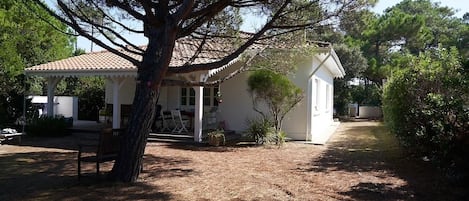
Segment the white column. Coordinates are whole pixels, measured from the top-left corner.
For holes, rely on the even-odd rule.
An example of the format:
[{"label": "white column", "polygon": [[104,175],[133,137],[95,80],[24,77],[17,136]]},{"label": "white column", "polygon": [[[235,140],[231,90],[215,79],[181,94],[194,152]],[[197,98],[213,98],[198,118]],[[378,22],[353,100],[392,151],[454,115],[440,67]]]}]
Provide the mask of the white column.
[{"label": "white column", "polygon": [[122,78],[111,78],[113,90],[113,111],[112,124],[112,128],[119,128],[121,127],[120,122],[121,124],[121,106],[119,98],[120,90],[124,81],[124,79]]},{"label": "white column", "polygon": [[54,100],[55,90],[58,83],[62,78],[63,77],[49,77],[47,80],[47,116],[54,116]]},{"label": "white column", "polygon": [[[193,87],[195,92],[195,101],[194,122],[194,141],[197,142],[202,142],[203,112],[204,103],[203,102],[203,91],[204,87],[200,86],[195,86],[197,87]],[[199,81],[203,81],[202,82],[206,81],[207,77],[206,75],[202,74],[200,75],[199,76]]]},{"label": "white column", "polygon": [[313,91],[313,78],[310,77],[308,80],[307,93],[306,91],[307,105],[307,114],[306,119],[307,117],[306,134],[306,141],[311,141],[312,139],[312,126],[313,122],[312,118],[313,112],[312,113],[313,107],[313,98],[314,100],[312,89]]},{"label": "white column", "polygon": [[201,142],[202,140],[202,129],[203,109],[203,91],[204,87],[200,86],[195,86],[197,87],[193,87],[195,91],[195,104],[194,123],[194,141],[197,142]]}]

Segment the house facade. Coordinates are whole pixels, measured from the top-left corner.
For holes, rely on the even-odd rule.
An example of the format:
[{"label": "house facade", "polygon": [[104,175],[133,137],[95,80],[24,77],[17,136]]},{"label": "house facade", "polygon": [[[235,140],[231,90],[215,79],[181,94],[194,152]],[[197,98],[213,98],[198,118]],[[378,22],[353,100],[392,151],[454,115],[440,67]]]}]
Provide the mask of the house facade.
[{"label": "house facade", "polygon": [[[337,56],[331,46],[317,48],[319,49],[311,58],[308,65],[299,66],[297,72],[291,75],[290,79],[305,92],[305,97],[285,118],[283,128],[288,137],[297,140],[312,141],[327,138],[325,132],[333,122],[333,78],[342,77],[346,74]],[[248,92],[247,79],[250,72],[245,71],[224,82],[217,86],[211,87],[197,86],[193,87],[173,86],[162,86],[158,102],[164,111],[178,109],[182,111],[190,111],[193,115],[191,124],[195,141],[201,141],[202,135],[204,114],[215,111],[217,121],[223,122],[225,129],[243,132],[247,127],[247,120],[254,118],[258,115],[252,108],[252,101]],[[132,103],[135,92],[136,76],[136,67],[129,62],[107,51],[91,53],[27,68],[25,71],[27,75],[45,76],[48,80],[48,97],[53,99],[55,87],[58,81],[65,77],[101,76],[106,78],[106,93],[105,102],[111,106],[113,111],[112,124],[113,128],[120,128],[125,121],[122,111],[125,107],[129,108]],[[243,61],[236,59],[229,64],[216,69],[173,75],[167,79],[205,82],[216,80],[226,76],[243,66]],[[177,45],[174,52],[178,52],[181,47]],[[173,58],[172,63],[177,63],[178,58]],[[52,107],[47,111],[54,111]],[[221,93],[221,97],[216,96]]]}]

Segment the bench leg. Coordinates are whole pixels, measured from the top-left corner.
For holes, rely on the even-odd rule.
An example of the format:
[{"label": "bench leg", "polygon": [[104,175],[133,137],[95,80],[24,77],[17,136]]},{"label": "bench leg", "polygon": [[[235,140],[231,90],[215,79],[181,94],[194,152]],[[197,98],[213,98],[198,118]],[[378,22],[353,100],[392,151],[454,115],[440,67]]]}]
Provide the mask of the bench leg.
[{"label": "bench leg", "polygon": [[100,167],[99,166],[99,162],[96,162],[97,173],[96,171],[96,173],[99,178],[99,171],[100,173],[99,169]]},{"label": "bench leg", "polygon": [[77,163],[78,167],[77,171],[78,175],[78,180],[82,179],[81,178],[81,164],[80,155],[81,155],[79,151],[77,162],[78,164]]}]

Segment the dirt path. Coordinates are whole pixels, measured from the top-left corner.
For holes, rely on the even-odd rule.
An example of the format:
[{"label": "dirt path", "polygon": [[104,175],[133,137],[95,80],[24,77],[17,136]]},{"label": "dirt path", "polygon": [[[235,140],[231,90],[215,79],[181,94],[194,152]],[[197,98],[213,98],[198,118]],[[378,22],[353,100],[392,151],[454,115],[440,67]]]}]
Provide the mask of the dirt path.
[{"label": "dirt path", "polygon": [[[24,139],[22,146],[0,145],[0,200],[465,200],[464,191],[447,185],[429,164],[406,156],[392,136],[378,122],[348,122],[342,123],[326,147],[295,142],[287,143],[283,148],[242,146],[228,147],[211,147],[167,144],[161,143],[149,143],[146,149],[144,171],[139,182],[130,184],[99,182],[95,176],[93,164],[87,164],[83,170],[88,173],[80,183],[76,178],[76,153],[74,136],[58,139]],[[103,171],[110,170],[112,164],[104,164]]]}]

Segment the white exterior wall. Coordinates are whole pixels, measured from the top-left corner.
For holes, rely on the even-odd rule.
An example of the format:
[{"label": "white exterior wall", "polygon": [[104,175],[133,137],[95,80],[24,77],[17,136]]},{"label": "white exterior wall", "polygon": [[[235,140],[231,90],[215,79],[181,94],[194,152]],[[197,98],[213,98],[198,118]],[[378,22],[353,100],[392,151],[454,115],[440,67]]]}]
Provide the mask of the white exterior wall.
[{"label": "white exterior wall", "polygon": [[[325,55],[319,58],[315,57],[309,66],[299,67],[297,73],[289,77],[293,82],[304,91],[305,95],[304,99],[291,111],[286,116],[283,123],[283,129],[287,134],[287,136],[295,140],[306,140],[313,141],[317,138],[321,138],[333,122],[333,74],[324,66],[332,64],[326,61],[318,70],[317,68],[321,63],[320,59],[324,59]],[[223,102],[219,104],[218,108],[217,121],[225,121],[225,128],[240,133],[244,132],[248,126],[248,120],[258,118],[260,115],[253,110],[252,101],[248,89],[247,81],[250,71],[238,74],[233,78],[221,83],[220,88]],[[180,87],[177,86],[161,87],[159,102],[163,107],[162,110],[183,109],[189,109],[180,107]],[[135,91],[135,83],[134,78],[127,78],[121,89],[119,98],[121,104],[132,104],[133,98]],[[106,81],[106,103],[112,103],[112,82]],[[238,68],[240,64],[234,64],[218,74],[217,77],[222,77]],[[317,93],[316,80],[318,80],[319,86]],[[315,98],[318,94],[318,99]],[[313,74],[316,69],[317,71]]]},{"label": "white exterior wall", "polygon": [[[134,95],[135,93],[135,86],[136,82],[134,77],[126,77],[123,84],[119,91],[119,103],[128,105],[132,104]],[[113,102],[113,83],[108,79],[106,80],[105,97],[105,103],[110,104],[114,103]]]},{"label": "white exterior wall", "polygon": [[222,98],[223,102],[219,104],[218,108],[219,110],[219,120],[225,121],[225,125],[226,129],[234,130],[239,133],[247,129],[247,123],[248,119],[253,119],[259,116],[259,114],[253,110],[252,101],[248,91],[247,79],[250,72],[244,72],[239,74],[233,78],[221,84],[220,90],[222,94]]},{"label": "white exterior wall", "polygon": [[[311,75],[320,63],[316,57],[311,65],[298,68],[298,72],[289,78],[304,91],[305,95],[304,99],[293,109],[285,117],[282,128],[286,132],[287,136],[295,140],[311,140],[314,138],[320,137],[333,122],[333,75],[323,66],[313,75]],[[223,83],[220,87],[224,102],[219,105],[220,119],[225,121],[227,129],[234,130],[237,132],[243,132],[248,127],[247,120],[259,117],[259,114],[252,109],[252,101],[248,91],[247,80],[250,72],[244,72]],[[314,79],[318,79],[320,85],[318,94],[320,96],[317,110],[312,104],[316,101],[315,90]],[[327,93],[330,99],[325,98]],[[329,88],[329,94],[325,91]],[[327,100],[329,103],[326,110]]]},{"label": "white exterior wall", "polygon": [[160,100],[165,99],[166,99],[166,106],[163,105],[163,109],[166,110],[181,109],[180,106],[180,87],[176,86],[171,86],[167,87],[162,87],[165,88],[166,88],[167,92],[166,94],[166,98],[162,97],[160,97]]},{"label": "white exterior wall", "polygon": [[54,105],[54,113],[58,115],[62,115],[65,117],[71,117],[75,120],[78,120],[78,98],[76,97],[62,96],[56,96],[53,101],[59,104]]},{"label": "white exterior wall", "polygon": [[[67,96],[54,96],[54,115],[61,115],[68,118],[68,117],[72,117],[74,120],[78,120],[78,99],[77,97]],[[46,105],[47,103],[47,96],[31,96],[32,100],[32,103],[37,104],[42,104]]]},{"label": "white exterior wall", "polygon": [[304,92],[304,97],[285,117],[282,128],[285,132],[289,138],[296,140],[303,140],[307,139],[307,133],[308,123],[307,119],[308,101],[307,93],[308,89],[308,77],[313,71],[313,66],[306,66],[299,67],[295,75],[290,76],[290,80]]},{"label": "white exterior wall", "polygon": [[[332,76],[326,68],[320,68],[310,80],[311,86],[309,93],[312,94],[310,98],[311,103],[310,112],[310,127],[308,130],[308,135],[312,137],[306,140],[314,140],[317,138],[321,138],[333,122],[333,80]],[[315,103],[316,94],[320,95],[319,96],[319,103]],[[319,83],[318,89],[316,86],[316,78]],[[328,88],[331,92],[325,92]],[[316,89],[320,90],[316,93]],[[329,94],[329,98],[325,97]],[[326,109],[326,104],[328,106]]]}]

